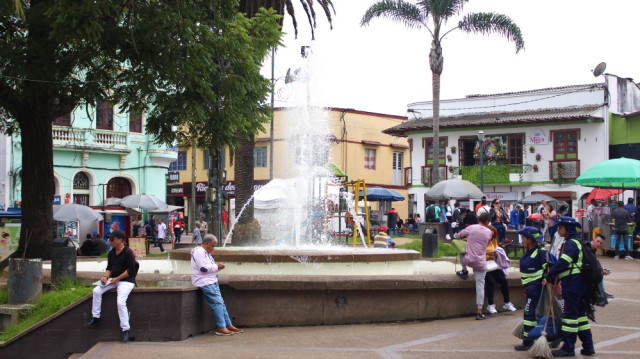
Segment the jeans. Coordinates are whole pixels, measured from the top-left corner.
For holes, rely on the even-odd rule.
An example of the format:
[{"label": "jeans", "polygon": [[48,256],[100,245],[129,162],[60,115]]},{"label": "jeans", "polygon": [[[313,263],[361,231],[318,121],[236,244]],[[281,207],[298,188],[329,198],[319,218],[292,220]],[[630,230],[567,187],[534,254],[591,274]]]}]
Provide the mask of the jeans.
[{"label": "jeans", "polygon": [[215,319],[217,328],[225,328],[232,324],[225,305],[223,298],[222,298],[218,282],[211,284],[200,288],[204,295],[207,302],[211,308],[213,312]]},{"label": "jeans", "polygon": [[180,243],[181,233],[182,235],[182,230],[178,228],[174,228],[175,242],[176,243]]},{"label": "jeans", "polygon": [[487,300],[489,305],[494,305],[494,298],[495,284],[497,283],[500,285],[503,298],[505,304],[510,302],[509,290],[508,283],[503,270],[499,269],[487,273],[485,279],[485,288]]},{"label": "jeans", "polygon": [[115,284],[109,284],[105,286],[96,286],[93,291],[92,316],[99,319],[101,315],[101,307],[103,294],[113,288],[117,288],[117,307],[120,323],[121,331],[130,330],[128,309],[126,303],[129,295],[135,285],[134,283],[121,281]]},{"label": "jeans", "polygon": [[616,241],[615,252],[615,256],[619,256],[619,252],[620,242],[624,242],[624,247],[625,255],[628,255],[629,251],[628,244],[628,231],[623,231],[615,230]]},{"label": "jeans", "polygon": [[504,225],[501,221],[500,223],[494,223],[493,226],[497,229],[498,233],[498,241],[499,243],[503,243],[506,236],[506,230]]}]

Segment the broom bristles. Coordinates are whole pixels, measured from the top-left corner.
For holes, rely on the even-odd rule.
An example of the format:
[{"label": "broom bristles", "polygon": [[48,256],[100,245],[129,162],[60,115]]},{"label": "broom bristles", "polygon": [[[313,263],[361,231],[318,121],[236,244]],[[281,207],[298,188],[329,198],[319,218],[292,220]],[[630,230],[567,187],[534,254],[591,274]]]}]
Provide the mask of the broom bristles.
[{"label": "broom bristles", "polygon": [[548,341],[546,337],[546,333],[542,333],[540,337],[536,339],[529,350],[529,354],[533,357],[540,358],[552,358],[552,353]]},{"label": "broom bristles", "polygon": [[512,333],[515,337],[519,339],[523,339],[524,335],[524,327],[523,329],[524,323],[522,322],[520,322],[513,331]]}]

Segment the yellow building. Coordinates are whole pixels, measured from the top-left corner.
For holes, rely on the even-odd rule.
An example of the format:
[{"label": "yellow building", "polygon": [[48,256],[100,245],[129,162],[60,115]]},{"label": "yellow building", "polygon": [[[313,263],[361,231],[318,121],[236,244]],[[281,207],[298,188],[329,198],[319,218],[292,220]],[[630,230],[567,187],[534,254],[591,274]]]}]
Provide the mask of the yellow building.
[{"label": "yellow building", "polygon": [[[367,187],[378,186],[392,189],[405,197],[405,201],[393,203],[401,218],[406,219],[409,212],[407,179],[404,170],[409,162],[409,146],[406,138],[396,137],[382,133],[384,129],[403,123],[407,118],[403,116],[390,115],[338,108],[328,108],[327,120],[330,134],[327,140],[330,146],[329,156],[331,161],[347,175],[349,180],[364,179]],[[167,199],[170,204],[185,206],[186,215],[188,212],[191,183],[192,165],[191,148],[187,146],[179,146],[178,161],[170,168],[167,189]],[[292,154],[287,152],[284,145],[285,131],[283,117],[288,109],[276,108],[274,112],[273,171],[273,178],[288,178],[294,176],[291,172]],[[270,178],[269,158],[270,154],[270,127],[268,122],[264,131],[255,136],[254,165],[254,179],[256,188],[266,184]],[[196,150],[196,193],[198,213],[202,208],[208,176],[207,151]],[[233,199],[234,166],[233,159],[225,148],[224,159],[224,167],[227,174],[224,188]],[[370,204],[374,211],[379,210],[377,201]]]}]

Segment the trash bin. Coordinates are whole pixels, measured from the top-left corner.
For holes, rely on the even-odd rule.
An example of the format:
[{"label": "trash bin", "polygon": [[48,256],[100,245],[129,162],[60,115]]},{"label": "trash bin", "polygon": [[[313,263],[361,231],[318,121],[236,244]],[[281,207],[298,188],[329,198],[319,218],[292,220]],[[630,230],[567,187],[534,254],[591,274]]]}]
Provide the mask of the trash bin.
[{"label": "trash bin", "polygon": [[437,255],[438,243],[438,233],[436,227],[427,227],[424,232],[422,236],[422,258],[432,258]]},{"label": "trash bin", "polygon": [[68,238],[60,237],[53,240],[51,252],[51,283],[58,283],[66,279],[75,280],[76,278],[76,263],[77,255],[75,246],[71,245]]}]

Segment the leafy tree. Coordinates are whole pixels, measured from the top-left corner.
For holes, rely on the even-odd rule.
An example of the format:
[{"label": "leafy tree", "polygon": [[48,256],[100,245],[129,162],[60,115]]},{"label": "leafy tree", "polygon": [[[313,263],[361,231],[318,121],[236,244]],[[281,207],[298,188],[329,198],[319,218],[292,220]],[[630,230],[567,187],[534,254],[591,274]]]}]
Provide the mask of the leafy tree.
[{"label": "leafy tree", "polygon": [[259,76],[259,67],[269,48],[278,44],[280,33],[274,11],[261,11],[252,20],[237,12],[237,3],[228,0],[164,1],[95,0],[91,1],[57,0],[19,0],[0,2],[0,53],[4,54],[0,67],[0,123],[7,134],[20,133],[23,145],[22,198],[23,222],[18,253],[26,249],[26,257],[49,257],[53,223],[51,202],[54,195],[52,121],[80,106],[91,106],[100,100],[121,104],[124,111],[148,112],[146,132],[156,135],[157,143],[171,143],[178,137],[173,127],[188,124],[207,133],[201,140],[233,145],[235,133],[254,133],[261,120],[254,114],[265,111],[261,105],[270,87],[269,82]]},{"label": "leafy tree", "polygon": [[433,152],[434,156],[431,179],[432,185],[439,181],[439,174],[438,169],[440,156],[439,123],[440,79],[443,69],[443,60],[441,42],[448,34],[457,29],[469,33],[489,34],[493,33],[501,35],[514,42],[516,47],[516,53],[524,48],[524,41],[520,29],[510,18],[505,15],[493,13],[473,13],[463,16],[455,27],[445,31],[441,27],[452,18],[461,14],[463,10],[463,4],[469,0],[420,0],[415,4],[400,0],[380,0],[368,9],[361,20],[361,26],[368,26],[373,18],[383,17],[401,23],[410,28],[426,28],[430,34],[431,44],[431,49],[429,57],[429,64],[432,74],[433,108]]}]

